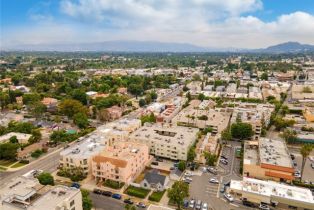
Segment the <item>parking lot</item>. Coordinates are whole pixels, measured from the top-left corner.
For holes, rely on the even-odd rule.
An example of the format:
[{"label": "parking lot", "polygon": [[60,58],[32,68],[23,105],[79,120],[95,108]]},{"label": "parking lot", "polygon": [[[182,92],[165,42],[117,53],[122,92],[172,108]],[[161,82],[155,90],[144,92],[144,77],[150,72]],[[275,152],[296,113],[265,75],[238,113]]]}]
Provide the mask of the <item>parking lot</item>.
[{"label": "parking lot", "polygon": [[[311,166],[311,163],[314,163],[314,162],[310,161],[309,158],[307,158],[304,169],[302,180],[305,181],[314,182],[314,170]],[[295,156],[295,160],[294,160],[297,164],[297,166],[295,168],[300,171],[301,171],[302,161],[302,155],[299,153],[295,152],[291,153]],[[312,157],[314,157],[313,155]]]}]

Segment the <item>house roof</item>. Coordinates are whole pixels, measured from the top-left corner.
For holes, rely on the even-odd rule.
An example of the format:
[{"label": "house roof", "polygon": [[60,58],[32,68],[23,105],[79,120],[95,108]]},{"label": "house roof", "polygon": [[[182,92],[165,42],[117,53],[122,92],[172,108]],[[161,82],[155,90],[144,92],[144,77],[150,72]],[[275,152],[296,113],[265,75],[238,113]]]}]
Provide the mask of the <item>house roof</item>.
[{"label": "house roof", "polygon": [[154,171],[150,172],[148,172],[145,174],[144,181],[145,179],[148,183],[153,184],[157,184],[159,183],[163,185],[165,184],[166,176],[159,174]]}]

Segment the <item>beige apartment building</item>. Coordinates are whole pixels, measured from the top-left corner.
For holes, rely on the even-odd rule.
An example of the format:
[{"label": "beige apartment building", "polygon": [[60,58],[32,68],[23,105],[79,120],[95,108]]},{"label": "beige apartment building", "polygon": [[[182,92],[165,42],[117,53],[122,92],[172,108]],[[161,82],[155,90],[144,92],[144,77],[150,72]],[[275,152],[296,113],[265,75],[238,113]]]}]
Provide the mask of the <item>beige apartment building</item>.
[{"label": "beige apartment building", "polygon": [[280,140],[274,140],[266,138],[261,138],[256,141],[246,141],[244,145],[243,175],[244,177],[248,177],[266,180],[281,181],[291,182],[294,178],[294,170],[292,162],[288,150],[284,141]]},{"label": "beige apartment building", "polygon": [[60,210],[82,210],[82,197],[81,192],[79,189],[63,186],[57,185],[59,186],[44,186],[40,184],[36,178],[27,178],[22,176],[16,178],[10,182],[0,187],[0,209],[3,210]]},{"label": "beige apartment building", "polygon": [[186,160],[188,151],[191,145],[195,142],[197,135],[198,129],[196,128],[185,127],[177,126],[173,126],[170,124],[160,124],[162,125],[154,124],[147,124],[142,127],[136,131],[129,136],[129,140],[139,142],[148,145],[151,154],[162,157],[167,158],[174,160]]},{"label": "beige apartment building", "polygon": [[102,152],[97,155],[93,156],[92,161],[92,174],[96,181],[103,181],[108,179],[120,182],[129,183],[133,181],[145,168],[151,159],[149,152],[148,146],[140,143],[130,142],[117,142],[105,148]]},{"label": "beige apartment building", "polygon": [[253,128],[254,134],[253,138],[257,140],[260,136],[262,130],[263,122],[265,126],[268,126],[270,121],[271,113],[275,110],[274,105],[270,104],[258,104],[240,103],[239,106],[238,106],[233,109],[233,113],[230,121],[230,125],[238,121],[236,120],[241,120],[241,122],[247,123],[251,124]]},{"label": "beige apartment building", "polygon": [[[196,127],[202,129],[209,127],[213,128],[213,133],[215,134],[219,133],[225,129],[228,125],[230,120],[231,114],[232,113],[228,112],[224,109],[206,109],[208,110],[200,109],[195,109],[193,105],[190,105],[190,106],[184,109],[175,116],[172,122],[180,126],[185,126]],[[202,118],[205,117],[206,115],[206,118]]]}]

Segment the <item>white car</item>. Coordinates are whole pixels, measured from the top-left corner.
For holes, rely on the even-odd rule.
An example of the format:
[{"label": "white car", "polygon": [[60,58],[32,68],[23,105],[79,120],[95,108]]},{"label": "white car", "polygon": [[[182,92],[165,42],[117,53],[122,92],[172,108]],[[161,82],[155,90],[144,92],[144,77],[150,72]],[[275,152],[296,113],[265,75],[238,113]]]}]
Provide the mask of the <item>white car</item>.
[{"label": "white car", "polygon": [[224,196],[229,202],[233,202],[234,200],[234,199],[230,194],[226,193],[225,192]]},{"label": "white car", "polygon": [[195,200],[193,198],[191,201],[190,199],[189,206],[190,208],[194,208],[195,204]]},{"label": "white car", "polygon": [[184,176],[193,176],[193,173],[188,171],[187,170],[184,174]]},{"label": "white car", "polygon": [[217,183],[219,183],[218,179],[214,178],[212,178],[208,181],[211,183],[219,184]]},{"label": "white car", "polygon": [[301,172],[299,171],[295,171],[294,174],[295,177],[297,178],[301,178]]},{"label": "white car", "polygon": [[202,206],[202,210],[208,210],[208,204],[207,203],[203,203]]},{"label": "white car", "polygon": [[264,204],[260,204],[259,207],[259,209],[264,210],[270,210],[270,207],[268,205]]},{"label": "white car", "polygon": [[310,161],[314,162],[314,157],[312,156],[310,156],[308,157]]}]

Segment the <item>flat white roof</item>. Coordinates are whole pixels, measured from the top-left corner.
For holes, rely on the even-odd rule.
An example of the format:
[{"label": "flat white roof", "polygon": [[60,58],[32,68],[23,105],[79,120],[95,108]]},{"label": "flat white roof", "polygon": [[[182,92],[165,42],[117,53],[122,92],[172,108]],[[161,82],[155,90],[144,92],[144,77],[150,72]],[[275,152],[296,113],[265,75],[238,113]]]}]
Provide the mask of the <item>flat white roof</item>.
[{"label": "flat white roof", "polygon": [[314,205],[314,199],[312,193],[310,189],[293,186],[272,181],[266,181],[255,179],[244,177],[242,181],[235,180],[231,180],[230,189],[245,192],[256,194],[269,197],[279,197],[291,200],[299,201],[312,204]]}]

